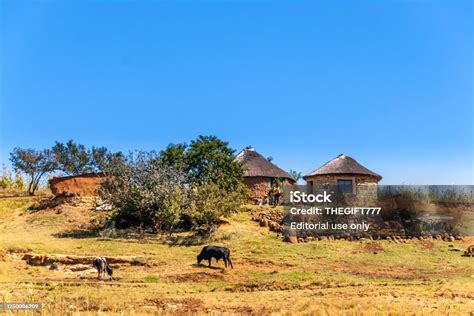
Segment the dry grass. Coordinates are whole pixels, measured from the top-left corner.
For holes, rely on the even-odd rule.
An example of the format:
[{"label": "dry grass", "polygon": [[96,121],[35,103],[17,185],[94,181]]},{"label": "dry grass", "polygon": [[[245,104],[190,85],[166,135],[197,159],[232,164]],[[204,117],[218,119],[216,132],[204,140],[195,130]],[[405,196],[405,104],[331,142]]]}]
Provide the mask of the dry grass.
[{"label": "dry grass", "polygon": [[[86,234],[76,238],[60,238],[60,233],[78,228],[86,229],[92,217],[99,217],[104,214],[73,207],[64,208],[59,214],[55,211],[29,212],[27,208],[31,201],[28,197],[0,199],[0,300],[7,302],[42,302],[44,315],[95,314],[100,311],[112,314],[202,314],[208,313],[247,314],[314,314],[329,315],[343,313],[349,315],[372,314],[465,314],[474,311],[474,259],[462,257],[460,252],[450,252],[449,243],[434,241],[429,247],[415,240],[400,245],[382,241],[372,244],[342,241],[321,241],[304,244],[286,244],[274,234],[252,222],[248,213],[243,212],[231,218],[228,223],[220,227],[213,244],[224,245],[232,250],[234,269],[210,269],[204,266],[196,266],[196,256],[202,246],[172,246],[161,238],[136,239],[92,237]],[[67,269],[50,270],[42,266],[30,266],[19,257],[26,252],[44,254],[65,254],[81,256],[138,256],[146,265],[121,264],[115,267],[115,281],[97,281],[93,269],[72,272]],[[456,248],[466,248],[469,241],[453,243]]]}]

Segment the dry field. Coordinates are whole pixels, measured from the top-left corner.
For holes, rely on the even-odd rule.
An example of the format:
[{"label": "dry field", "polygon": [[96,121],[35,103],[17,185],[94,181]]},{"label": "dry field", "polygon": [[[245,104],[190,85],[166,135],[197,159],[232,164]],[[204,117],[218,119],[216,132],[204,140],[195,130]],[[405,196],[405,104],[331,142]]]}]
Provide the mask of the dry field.
[{"label": "dry field", "polygon": [[[39,302],[43,304],[42,315],[107,314],[139,315],[144,314],[278,314],[358,315],[373,314],[466,315],[474,312],[474,258],[464,257],[454,249],[465,249],[474,239],[451,243],[439,241],[410,241],[406,243],[376,242],[320,241],[303,244],[286,244],[274,233],[252,221],[249,212],[243,212],[229,219],[227,224],[222,225],[212,243],[230,247],[235,269],[222,269],[223,261],[215,269],[196,265],[196,256],[203,245],[186,246],[186,236],[179,236],[173,245],[167,237],[139,238],[107,238],[87,233],[90,223],[99,220],[103,213],[70,206],[58,209],[34,212],[28,210],[31,198],[0,198],[0,299],[4,302]],[[115,257],[113,281],[97,281],[95,272],[89,264],[89,256]],[[49,264],[52,259],[60,262],[53,270]]]}]

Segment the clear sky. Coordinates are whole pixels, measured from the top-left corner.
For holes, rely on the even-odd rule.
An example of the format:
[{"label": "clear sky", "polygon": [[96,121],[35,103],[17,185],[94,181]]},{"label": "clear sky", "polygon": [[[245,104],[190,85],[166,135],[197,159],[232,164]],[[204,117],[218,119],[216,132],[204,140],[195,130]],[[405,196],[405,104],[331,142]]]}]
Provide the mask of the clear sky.
[{"label": "clear sky", "polygon": [[308,173],[341,153],[351,156],[370,169],[383,175],[383,184],[474,184],[473,101],[473,5],[470,1],[240,1],[44,1],[0,1],[1,79],[0,109],[1,113],[0,162],[8,164],[9,153],[15,147],[43,148],[70,139],[89,145],[106,146],[113,150],[162,149],[169,143],[188,142],[201,134],[219,136],[238,151],[249,144],[265,156],[271,156],[280,167]]}]

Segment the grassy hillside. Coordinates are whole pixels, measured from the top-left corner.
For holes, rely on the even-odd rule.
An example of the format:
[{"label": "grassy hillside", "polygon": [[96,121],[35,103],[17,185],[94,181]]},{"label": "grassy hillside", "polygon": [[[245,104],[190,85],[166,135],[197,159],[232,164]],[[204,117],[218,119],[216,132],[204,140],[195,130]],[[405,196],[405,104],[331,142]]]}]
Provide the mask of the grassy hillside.
[{"label": "grassy hillside", "polygon": [[[220,227],[213,243],[231,248],[234,270],[196,266],[196,257],[202,246],[174,245],[164,237],[140,239],[126,238],[106,238],[81,232],[105,214],[71,206],[56,210],[33,212],[28,210],[31,198],[0,198],[0,300],[7,302],[43,302],[43,313],[61,315],[78,312],[94,314],[99,311],[142,314],[162,312],[169,313],[210,313],[214,312],[268,314],[305,313],[332,314],[344,311],[348,314],[363,314],[384,313],[405,314],[409,312],[428,314],[464,314],[474,310],[474,258],[462,257],[460,252],[449,251],[453,248],[465,249],[472,239],[451,243],[436,241],[431,242],[411,241],[399,244],[379,240],[375,246],[369,242],[321,241],[303,244],[289,244],[282,242],[280,237],[252,221],[249,213],[244,212],[234,216]],[[98,281],[92,267],[77,265],[78,271],[72,271],[74,266],[61,265],[54,271],[47,266],[29,264],[21,258],[25,253],[42,254],[61,254],[81,256],[132,257],[137,260],[130,264],[115,264],[114,281]],[[63,233],[75,231],[79,233],[70,235]],[[219,262],[218,267],[223,267],[223,262]]]}]

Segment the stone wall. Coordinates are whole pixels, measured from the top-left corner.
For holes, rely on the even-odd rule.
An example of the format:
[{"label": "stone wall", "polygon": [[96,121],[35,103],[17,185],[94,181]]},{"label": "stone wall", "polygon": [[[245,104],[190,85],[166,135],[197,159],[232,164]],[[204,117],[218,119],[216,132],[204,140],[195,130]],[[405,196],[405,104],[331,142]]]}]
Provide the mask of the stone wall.
[{"label": "stone wall", "polygon": [[49,180],[49,185],[52,192],[55,196],[62,195],[87,196],[92,196],[96,195],[97,190],[104,180],[105,178],[103,174],[87,174],[83,175],[75,176],[60,177],[56,177]]},{"label": "stone wall", "polygon": [[[247,201],[252,204],[262,203],[263,204],[267,204],[268,202],[270,188],[270,184],[271,178],[267,177],[244,177],[244,184],[248,187],[250,191],[250,195]],[[292,184],[287,180],[285,180],[284,187],[290,186]]]},{"label": "stone wall", "polygon": [[253,204],[257,203],[261,201],[263,202],[268,199],[268,195],[270,188],[270,178],[264,177],[244,177],[244,184],[249,188],[250,192],[249,198],[249,202]]}]

